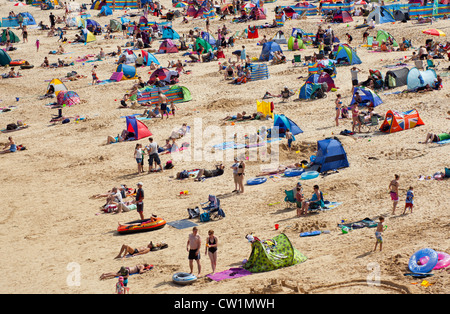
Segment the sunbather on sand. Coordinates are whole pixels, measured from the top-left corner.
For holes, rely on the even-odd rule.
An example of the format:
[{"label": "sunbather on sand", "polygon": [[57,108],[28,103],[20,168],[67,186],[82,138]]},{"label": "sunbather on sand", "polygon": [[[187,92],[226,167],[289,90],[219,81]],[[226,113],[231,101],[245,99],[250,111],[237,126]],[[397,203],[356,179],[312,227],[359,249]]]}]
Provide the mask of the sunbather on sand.
[{"label": "sunbather on sand", "polygon": [[103,273],[100,277],[101,280],[107,279],[111,279],[115,277],[121,276],[126,277],[133,274],[142,274],[146,272],[147,271],[152,269],[151,265],[144,263],[146,264],[139,264],[135,266],[129,267],[121,267],[121,269],[117,272],[115,272]]},{"label": "sunbather on sand", "polygon": [[216,165],[216,169],[212,170],[200,169],[195,179],[197,181],[201,181],[203,176],[204,177],[207,178],[219,176],[223,174],[224,172],[224,167],[221,163],[220,165]]},{"label": "sunbather on sand", "polygon": [[261,176],[272,175],[282,173],[287,169],[291,169],[300,168],[302,167],[301,163],[293,163],[295,164],[285,165],[281,165],[276,169],[268,169],[263,171],[256,175],[257,177]]},{"label": "sunbather on sand", "polygon": [[124,244],[121,248],[119,253],[116,257],[116,259],[123,258],[128,254],[132,256],[135,256],[145,254],[151,251],[166,247],[168,245],[163,242],[155,244],[151,241],[148,245],[143,247],[133,248],[129,246]]}]

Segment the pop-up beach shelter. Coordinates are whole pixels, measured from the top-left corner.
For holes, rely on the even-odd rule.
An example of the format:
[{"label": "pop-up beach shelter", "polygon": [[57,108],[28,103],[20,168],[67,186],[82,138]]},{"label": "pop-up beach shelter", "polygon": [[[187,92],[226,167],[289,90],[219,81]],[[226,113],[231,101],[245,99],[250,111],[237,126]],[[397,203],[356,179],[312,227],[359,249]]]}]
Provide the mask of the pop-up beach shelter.
[{"label": "pop-up beach shelter", "polygon": [[313,74],[308,77],[306,81],[306,82],[310,82],[318,84],[326,83],[328,87],[326,91],[327,92],[329,92],[332,88],[336,88],[334,81],[328,72],[322,72],[319,74]]},{"label": "pop-up beach shelter", "polygon": [[165,39],[161,44],[158,50],[158,53],[177,53],[178,51],[178,50],[177,46],[173,43],[171,39]]},{"label": "pop-up beach shelter", "polygon": [[127,116],[126,119],[126,128],[128,132],[133,132],[135,135],[135,140],[139,140],[143,138],[151,136],[152,134],[148,128],[142,121],[138,120],[137,120],[135,116]]},{"label": "pop-up beach shelter", "polygon": [[360,59],[357,55],[355,50],[354,50],[350,47],[346,45],[339,45],[337,49],[334,54],[334,59],[340,62],[339,58],[340,59],[351,65],[357,64],[361,64],[362,63]]},{"label": "pop-up beach shelter", "polygon": [[62,91],[67,91],[67,88],[61,80],[56,78],[49,82],[46,93],[47,95],[52,88],[53,88],[54,95],[57,96],[58,96],[59,92]]},{"label": "pop-up beach shelter", "polygon": [[347,157],[347,155],[343,147],[341,142],[336,138],[327,138],[317,142],[317,153],[314,162],[315,165],[320,165],[320,173],[325,172],[331,170],[349,167],[349,163]]},{"label": "pop-up beach shelter", "polygon": [[404,67],[396,70],[391,70],[387,72],[386,71],[385,80],[385,85],[389,88],[394,88],[407,85],[407,79],[409,71],[408,67]]},{"label": "pop-up beach shelter", "polygon": [[368,88],[360,86],[355,86],[354,89],[352,99],[350,105],[352,105],[356,102],[355,97],[356,93],[360,93],[361,99],[366,105],[370,104],[367,102],[370,101],[373,105],[375,107],[383,103],[381,99],[375,92]]},{"label": "pop-up beach shelter", "polygon": [[158,65],[160,65],[160,63],[157,59],[153,54],[148,52],[144,50],[141,50],[141,53],[144,60],[144,65],[149,66],[150,66],[152,62]]},{"label": "pop-up beach shelter", "polygon": [[406,112],[401,112],[394,110],[390,110],[386,113],[384,122],[380,127],[380,131],[387,133],[392,133],[404,130],[413,128],[417,126],[424,125],[424,123],[420,117],[418,111],[414,109]]},{"label": "pop-up beach shelter", "polygon": [[283,52],[279,44],[273,41],[269,41],[271,42],[264,43],[262,48],[261,53],[259,60],[262,61],[270,61],[273,59],[273,55],[275,51]]},{"label": "pop-up beach shelter", "polygon": [[368,22],[372,20],[374,20],[376,24],[391,23],[396,21],[395,18],[392,13],[388,10],[381,6],[376,6],[369,14],[366,19]]},{"label": "pop-up beach shelter", "polygon": [[383,41],[386,43],[388,43],[389,39],[391,39],[393,43],[393,47],[398,47],[398,44],[395,39],[391,34],[386,31],[382,30],[378,30],[376,38],[376,40],[378,43],[382,43]]},{"label": "pop-up beach shelter", "polygon": [[0,49],[0,66],[4,66],[9,65],[9,64],[11,61],[11,59],[7,52],[2,49]]},{"label": "pop-up beach shelter", "polygon": [[178,33],[170,26],[163,26],[162,37],[162,39],[172,39],[172,40],[176,39],[180,39],[180,37]]},{"label": "pop-up beach shelter", "polygon": [[307,257],[294,248],[288,237],[283,233],[282,233],[269,240],[257,240],[253,241],[251,255],[243,266],[243,268],[253,273],[265,272],[275,270],[284,267],[295,265],[303,262],[307,260]]},{"label": "pop-up beach shelter", "polygon": [[353,19],[349,12],[344,10],[340,10],[340,12],[334,14],[333,17],[333,22],[340,23],[348,23],[353,21]]},{"label": "pop-up beach shelter", "polygon": [[285,132],[286,132],[288,128],[290,131],[294,136],[303,132],[297,124],[283,114],[275,114],[274,123],[273,127],[278,129],[279,137],[283,137],[285,136]]},{"label": "pop-up beach shelter", "polygon": [[124,64],[119,64],[115,72],[117,73],[122,72],[123,74],[121,80],[134,79],[137,77],[137,71],[135,66]]},{"label": "pop-up beach shelter", "polygon": [[431,69],[425,71],[421,71],[414,67],[408,72],[407,81],[407,89],[409,90],[413,90],[417,88],[427,86],[425,85],[433,86],[435,80],[437,76],[435,70]]}]

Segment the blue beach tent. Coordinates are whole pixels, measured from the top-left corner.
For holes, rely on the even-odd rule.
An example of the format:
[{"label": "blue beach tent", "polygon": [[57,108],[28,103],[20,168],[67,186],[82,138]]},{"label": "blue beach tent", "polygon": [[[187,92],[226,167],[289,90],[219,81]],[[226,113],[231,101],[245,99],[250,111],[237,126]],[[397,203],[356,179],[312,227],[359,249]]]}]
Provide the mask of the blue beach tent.
[{"label": "blue beach tent", "polygon": [[279,137],[284,137],[285,135],[286,130],[289,129],[290,131],[294,136],[303,132],[297,124],[283,114],[275,114],[273,127],[278,129]]},{"label": "blue beach tent", "polygon": [[358,93],[360,94],[363,104],[359,105],[369,104],[369,100],[373,105],[375,107],[383,103],[381,99],[375,92],[368,88],[355,86],[354,89],[353,96],[350,105],[353,105],[355,102],[355,94]]},{"label": "blue beach tent", "polygon": [[282,50],[279,44],[273,41],[271,41],[264,44],[263,45],[261,53],[259,60],[262,61],[270,61],[273,59],[273,55],[275,51],[279,51],[282,52]]},{"label": "blue beach tent", "polygon": [[112,9],[107,5],[103,5],[101,9],[99,14],[101,15],[108,16],[113,14]]},{"label": "blue beach tent", "polygon": [[314,164],[320,165],[320,173],[325,172],[331,170],[349,167],[349,163],[347,157],[347,155],[340,141],[336,138],[327,138],[317,142],[317,153],[314,162]]}]

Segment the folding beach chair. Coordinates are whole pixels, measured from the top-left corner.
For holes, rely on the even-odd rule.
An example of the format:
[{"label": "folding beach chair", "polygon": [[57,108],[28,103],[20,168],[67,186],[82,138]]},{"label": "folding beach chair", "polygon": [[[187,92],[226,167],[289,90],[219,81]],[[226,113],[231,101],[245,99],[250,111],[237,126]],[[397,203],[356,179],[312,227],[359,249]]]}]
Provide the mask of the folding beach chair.
[{"label": "folding beach chair", "polygon": [[293,65],[296,66],[301,65],[302,60],[301,59],[301,55],[294,55],[294,59],[292,61]]},{"label": "folding beach chair", "polygon": [[419,70],[424,70],[424,67],[423,60],[415,60],[415,67]]},{"label": "folding beach chair", "polygon": [[225,213],[223,211],[220,207],[220,201],[217,197],[213,195],[209,195],[208,200],[209,201],[200,204],[202,209],[205,213],[200,214],[200,221],[203,222],[209,221],[212,213],[217,212],[215,216],[216,218],[225,217]]},{"label": "folding beach chair", "polygon": [[285,195],[286,193],[285,200],[284,198],[286,208],[293,209],[291,208],[296,208],[297,204],[297,201],[295,197],[295,190],[285,190]]}]

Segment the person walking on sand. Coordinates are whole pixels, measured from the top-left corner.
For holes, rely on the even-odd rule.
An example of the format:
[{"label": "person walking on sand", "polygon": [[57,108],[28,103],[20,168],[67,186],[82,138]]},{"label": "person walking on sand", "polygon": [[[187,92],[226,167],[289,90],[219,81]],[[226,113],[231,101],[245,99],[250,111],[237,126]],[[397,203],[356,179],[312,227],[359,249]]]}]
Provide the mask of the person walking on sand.
[{"label": "person walking on sand", "polygon": [[201,241],[200,237],[198,234],[198,229],[197,227],[193,227],[192,232],[189,236],[187,242],[186,249],[189,253],[188,258],[189,260],[190,274],[193,274],[193,261],[196,260],[198,269],[198,273],[200,276],[201,270],[200,255]]},{"label": "person walking on sand", "polygon": [[136,202],[137,212],[139,213],[141,220],[144,220],[143,208],[144,204],[143,205],[144,196],[144,192],[142,188],[143,184],[144,183],[141,182],[137,183],[137,185],[138,189],[136,191]]},{"label": "person walking on sand", "polygon": [[160,105],[161,115],[161,119],[163,119],[165,113],[167,116],[167,120],[169,117],[169,115],[167,109],[168,103],[168,99],[166,95],[161,91],[158,91],[158,101]]},{"label": "person walking on sand", "polygon": [[404,215],[406,212],[407,208],[409,208],[411,213],[413,212],[414,195],[413,188],[414,187],[410,186],[408,191],[407,191],[405,203],[405,207],[403,213]]},{"label": "person walking on sand", "polygon": [[398,174],[395,174],[395,179],[390,182],[389,187],[391,199],[393,202],[393,209],[392,214],[395,214],[395,212],[398,202],[399,199],[398,194],[399,183],[398,181],[400,177]]},{"label": "person walking on sand", "polygon": [[214,235],[214,231],[209,229],[208,234],[208,238],[206,239],[205,254],[205,256],[208,252],[209,259],[210,258],[212,270],[212,274],[214,274],[216,269],[217,259],[217,254],[218,240],[216,236]]},{"label": "person walking on sand", "polygon": [[244,185],[245,167],[245,163],[242,159],[239,163],[238,168],[237,174],[238,184],[238,193],[240,194],[244,193]]},{"label": "person walking on sand", "polygon": [[384,231],[385,227],[383,224],[384,220],[384,217],[380,216],[379,218],[379,222],[377,225],[375,233],[376,241],[374,250],[375,252],[378,245],[379,243],[380,245],[380,252],[382,249],[383,240],[382,237],[382,232]]}]

